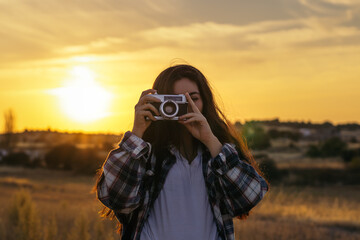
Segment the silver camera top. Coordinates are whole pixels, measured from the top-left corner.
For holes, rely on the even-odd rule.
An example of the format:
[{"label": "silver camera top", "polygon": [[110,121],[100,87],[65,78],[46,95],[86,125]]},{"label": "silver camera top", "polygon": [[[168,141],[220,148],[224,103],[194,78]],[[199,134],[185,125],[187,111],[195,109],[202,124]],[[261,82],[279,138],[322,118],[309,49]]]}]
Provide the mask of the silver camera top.
[{"label": "silver camera top", "polygon": [[175,102],[181,103],[185,103],[187,102],[186,100],[186,96],[183,94],[176,95],[164,94],[160,94],[154,93],[156,94],[150,94],[150,96],[160,99],[163,102],[169,100],[171,100]]}]

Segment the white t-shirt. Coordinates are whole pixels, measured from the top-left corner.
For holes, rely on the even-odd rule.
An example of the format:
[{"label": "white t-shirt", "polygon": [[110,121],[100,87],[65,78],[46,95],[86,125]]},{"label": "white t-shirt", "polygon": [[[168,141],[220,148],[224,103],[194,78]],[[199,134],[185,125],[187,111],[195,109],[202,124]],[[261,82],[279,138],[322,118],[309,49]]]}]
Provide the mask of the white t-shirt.
[{"label": "white t-shirt", "polygon": [[202,152],[199,146],[197,155],[191,164],[176,150],[176,161],[170,170],[165,181],[163,188],[156,199],[142,230],[140,240],[197,240],[201,239],[212,240],[217,240],[221,239],[218,233],[215,221],[208,198],[202,168]]}]

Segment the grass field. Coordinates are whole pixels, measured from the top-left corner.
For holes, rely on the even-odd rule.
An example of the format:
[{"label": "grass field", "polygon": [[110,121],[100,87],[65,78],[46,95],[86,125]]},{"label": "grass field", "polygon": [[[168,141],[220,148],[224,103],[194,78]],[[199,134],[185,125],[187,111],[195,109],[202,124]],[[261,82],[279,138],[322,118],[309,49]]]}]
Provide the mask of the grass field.
[{"label": "grass field", "polygon": [[[15,228],[11,224],[14,220],[10,215],[16,201],[15,195],[23,188],[27,191],[33,205],[33,211],[27,211],[34,216],[34,224],[33,231],[37,231],[35,239],[62,239],[66,240],[75,239],[121,239],[115,232],[115,223],[108,220],[101,220],[98,214],[102,207],[91,191],[94,181],[93,177],[75,175],[69,172],[19,168],[0,167],[0,239],[20,239],[24,236],[14,235]],[[297,187],[283,186],[272,186],[271,190],[263,201],[254,208],[247,220],[234,220],[236,239],[326,239],[360,239],[360,186]]]}]

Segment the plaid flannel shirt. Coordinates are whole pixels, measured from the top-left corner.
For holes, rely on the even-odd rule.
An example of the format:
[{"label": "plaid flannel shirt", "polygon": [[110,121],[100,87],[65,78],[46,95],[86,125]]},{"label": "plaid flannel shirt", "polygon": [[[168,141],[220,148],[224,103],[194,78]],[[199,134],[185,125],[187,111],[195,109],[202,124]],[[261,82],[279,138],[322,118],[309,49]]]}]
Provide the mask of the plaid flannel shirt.
[{"label": "plaid flannel shirt", "polygon": [[[164,184],[168,172],[175,162],[174,148],[172,145],[169,150],[170,154],[163,160],[160,176],[160,180],[154,185],[155,157],[151,152],[151,144],[146,142],[129,131],[125,133],[118,147],[109,153],[106,160],[103,165],[100,180],[97,186],[97,197],[105,206],[113,210],[119,222],[123,224],[122,233],[122,239],[139,240],[142,228],[156,199]],[[230,240],[234,239],[234,233],[233,218],[249,211],[262,199],[268,190],[268,186],[265,180],[257,173],[253,167],[240,159],[236,150],[233,144],[225,143],[222,147],[220,153],[213,159],[208,149],[204,149],[202,157],[202,168],[211,209],[214,215],[220,236],[225,240]]]}]

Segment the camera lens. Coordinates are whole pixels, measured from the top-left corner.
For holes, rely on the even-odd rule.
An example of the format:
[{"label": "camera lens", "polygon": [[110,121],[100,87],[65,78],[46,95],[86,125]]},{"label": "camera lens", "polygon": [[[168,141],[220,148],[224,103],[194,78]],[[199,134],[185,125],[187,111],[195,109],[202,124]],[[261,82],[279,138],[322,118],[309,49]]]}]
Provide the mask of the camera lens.
[{"label": "camera lens", "polygon": [[175,117],[178,112],[178,108],[179,110],[177,103],[171,100],[169,100],[164,102],[163,102],[160,107],[160,111],[162,115],[166,118],[170,118]]},{"label": "camera lens", "polygon": [[174,113],[176,109],[176,106],[175,108],[174,104],[168,102],[168,104],[167,102],[164,106],[164,111],[167,115],[171,115],[174,114]]}]

